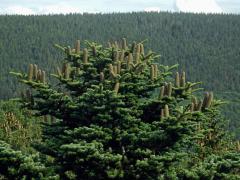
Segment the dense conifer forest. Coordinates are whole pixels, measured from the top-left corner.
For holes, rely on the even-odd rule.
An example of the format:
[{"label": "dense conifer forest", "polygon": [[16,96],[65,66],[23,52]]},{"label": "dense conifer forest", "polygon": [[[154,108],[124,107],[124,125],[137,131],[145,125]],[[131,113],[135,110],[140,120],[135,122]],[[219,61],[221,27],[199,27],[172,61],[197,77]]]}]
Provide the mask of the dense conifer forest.
[{"label": "dense conifer forest", "polygon": [[[77,40],[73,47],[56,44],[55,47],[64,53],[60,64],[54,72],[46,71],[38,64],[29,64],[28,70],[11,72],[24,87],[20,97],[0,104],[1,125],[0,132],[0,179],[73,179],[79,180],[92,179],[144,179],[148,180],[157,179],[240,179],[240,142],[234,139],[227,130],[227,124],[221,113],[220,107],[224,102],[215,97],[212,91],[203,93],[199,86],[199,82],[190,82],[185,71],[175,72],[177,65],[169,66],[159,63],[159,55],[145,47],[143,42],[129,42],[124,38],[119,42],[110,43],[106,46],[95,42]],[[59,83],[52,82],[48,79],[49,75]]]},{"label": "dense conifer forest", "polygon": [[147,40],[145,44],[149,48],[161,53],[160,63],[167,65],[179,64],[179,71],[185,70],[188,75],[189,80],[203,82],[202,86],[207,90],[213,90],[217,96],[227,100],[230,104],[224,108],[223,113],[227,114],[227,119],[231,119],[229,126],[236,134],[240,134],[239,122],[240,76],[240,35],[240,19],[238,15],[217,15],[173,13],[127,13],[121,14],[117,13],[115,14],[83,14],[36,16],[0,16],[0,65],[1,69],[0,76],[0,99],[6,99],[18,96],[22,88],[9,74],[10,71],[18,69],[25,70],[29,63],[41,64],[41,66],[47,70],[54,70],[59,62],[61,55],[54,47],[54,43],[69,45],[76,39],[86,39],[95,41],[101,43],[118,40],[123,37],[137,41]]},{"label": "dense conifer forest", "polygon": [[84,14],[26,16],[10,15],[0,16],[0,167],[0,179],[44,179],[48,180],[71,179],[182,179],[240,179],[240,110],[240,70],[240,20],[238,15],[170,13],[148,13]]}]

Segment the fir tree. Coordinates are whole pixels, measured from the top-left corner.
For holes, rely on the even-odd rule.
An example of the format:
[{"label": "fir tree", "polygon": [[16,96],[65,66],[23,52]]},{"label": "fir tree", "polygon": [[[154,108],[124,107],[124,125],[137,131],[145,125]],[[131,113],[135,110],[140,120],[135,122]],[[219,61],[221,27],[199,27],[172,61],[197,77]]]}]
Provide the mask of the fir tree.
[{"label": "fir tree", "polygon": [[[159,56],[152,51],[146,52],[142,42],[129,45],[124,38],[122,43],[109,43],[108,47],[92,42],[85,41],[85,47],[80,47],[80,41],[76,42],[75,48],[56,46],[66,54],[61,68],[57,67],[57,74],[52,74],[59,82],[56,86],[47,79],[47,73],[35,65],[30,65],[28,73],[12,73],[18,76],[21,82],[29,86],[27,93],[22,96],[21,101],[24,107],[31,109],[36,115],[54,117],[55,121],[45,124],[43,128],[43,141],[35,146],[38,151],[54,159],[52,166],[53,170],[60,175],[60,179],[176,179],[227,178],[225,177],[239,178],[240,156],[237,152],[235,144],[231,146],[227,141],[218,108],[221,101],[215,100],[212,92],[207,92],[202,100],[194,95],[198,83],[188,82],[185,72],[175,73],[175,81],[171,79],[173,70],[176,66],[165,66],[155,63]],[[226,163],[223,157],[229,157]]]},{"label": "fir tree", "polygon": [[53,175],[52,167],[48,168],[42,163],[40,159],[39,154],[32,155],[28,155],[24,154],[20,151],[17,151],[11,148],[10,145],[2,141],[0,141],[0,179],[17,179],[15,180],[30,179],[59,179],[58,175]]}]

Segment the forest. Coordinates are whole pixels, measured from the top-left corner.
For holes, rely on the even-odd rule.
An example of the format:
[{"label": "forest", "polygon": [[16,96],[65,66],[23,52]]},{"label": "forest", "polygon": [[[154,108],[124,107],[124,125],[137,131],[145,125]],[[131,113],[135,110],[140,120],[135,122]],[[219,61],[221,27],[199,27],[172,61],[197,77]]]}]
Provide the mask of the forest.
[{"label": "forest", "polygon": [[10,15],[0,16],[0,79],[1,83],[0,92],[0,179],[157,179],[240,179],[240,128],[239,115],[240,99],[239,86],[240,76],[239,72],[240,44],[240,20],[238,15],[231,15],[176,13],[143,13],[89,14],[81,14],[26,16]]},{"label": "forest", "polygon": [[83,14],[58,15],[40,16],[0,16],[0,65],[1,69],[0,76],[0,99],[7,99],[18,96],[21,88],[14,78],[8,74],[9,72],[16,69],[25,70],[29,63],[39,63],[48,70],[54,70],[60,59],[60,54],[54,47],[55,43],[70,45],[77,39],[88,40],[92,40],[101,43],[118,40],[125,37],[131,41],[141,41],[146,40],[146,46],[161,54],[160,63],[170,65],[179,64],[179,70],[185,70],[190,80],[203,82],[202,86],[207,90],[213,90],[220,97],[228,101],[230,104],[224,108],[224,112],[230,120],[229,128],[235,132],[240,132],[239,113],[239,104],[240,76],[239,72],[240,66],[239,62],[240,56],[240,20],[238,15],[219,15],[215,14],[209,15],[204,14],[174,13],[149,13]]}]

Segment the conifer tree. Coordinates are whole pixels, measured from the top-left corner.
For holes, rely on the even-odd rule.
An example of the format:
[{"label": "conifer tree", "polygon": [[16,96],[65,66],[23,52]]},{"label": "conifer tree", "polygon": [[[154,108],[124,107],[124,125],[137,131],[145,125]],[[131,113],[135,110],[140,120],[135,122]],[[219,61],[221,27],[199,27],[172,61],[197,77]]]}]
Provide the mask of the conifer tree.
[{"label": "conifer tree", "polygon": [[27,179],[41,179],[45,180],[54,179],[59,179],[59,175],[52,175],[54,174],[51,167],[47,168],[41,161],[39,155],[40,154],[31,155],[27,155],[21,152],[22,151],[17,151],[11,148],[9,144],[5,143],[4,141],[0,141],[0,179],[14,179],[18,180]]},{"label": "conifer tree", "polygon": [[[50,123],[45,123],[43,129],[43,141],[35,146],[38,151],[54,159],[52,166],[53,170],[60,175],[60,179],[190,179],[198,179],[206,177],[210,179],[225,178],[229,175],[233,178],[239,178],[240,157],[236,145],[231,145],[226,140],[222,119],[217,106],[223,102],[214,99],[212,92],[207,92],[202,99],[194,95],[198,83],[188,82],[185,72],[173,74],[173,69],[178,66],[165,66],[155,63],[159,56],[151,51],[147,52],[142,42],[130,44],[124,38],[122,42],[108,43],[108,47],[92,42],[85,41],[85,47],[81,47],[78,39],[74,48],[55,45],[66,54],[61,68],[56,67],[56,74],[50,74],[58,80],[58,84],[50,83],[48,74],[36,65],[29,65],[29,73],[12,73],[18,76],[20,81],[29,87],[28,91],[22,95],[21,101],[23,106],[32,110],[36,115],[53,117],[55,120]],[[228,157],[228,161],[224,163],[224,157]],[[170,78],[175,76],[175,81]]]}]

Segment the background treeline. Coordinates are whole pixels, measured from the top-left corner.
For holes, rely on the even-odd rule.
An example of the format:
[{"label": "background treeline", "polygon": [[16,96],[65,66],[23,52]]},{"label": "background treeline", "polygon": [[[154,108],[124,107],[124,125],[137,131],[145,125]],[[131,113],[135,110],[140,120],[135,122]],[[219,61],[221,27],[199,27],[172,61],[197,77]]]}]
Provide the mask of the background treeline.
[{"label": "background treeline", "polygon": [[86,39],[102,43],[108,41],[114,41],[124,37],[131,41],[134,40],[139,41],[147,39],[146,46],[156,51],[161,53],[161,63],[168,65],[179,64],[179,70],[185,70],[187,73],[187,80],[196,81],[203,81],[203,86],[208,90],[212,90],[219,96],[229,100],[231,104],[226,107],[224,111],[231,120],[230,129],[234,129],[236,134],[240,134],[239,121],[240,112],[237,112],[240,107],[238,103],[240,96],[239,92],[240,88],[240,29],[240,18],[236,15],[216,15],[173,13],[127,13],[125,14],[82,14],[39,16],[0,16],[0,80],[1,84],[0,89],[0,99],[6,99],[17,96],[21,89],[18,83],[9,75],[9,71],[14,70],[26,70],[29,63],[36,63],[49,72],[54,70],[60,59],[60,55],[53,45],[55,43],[70,45],[77,39]]}]

